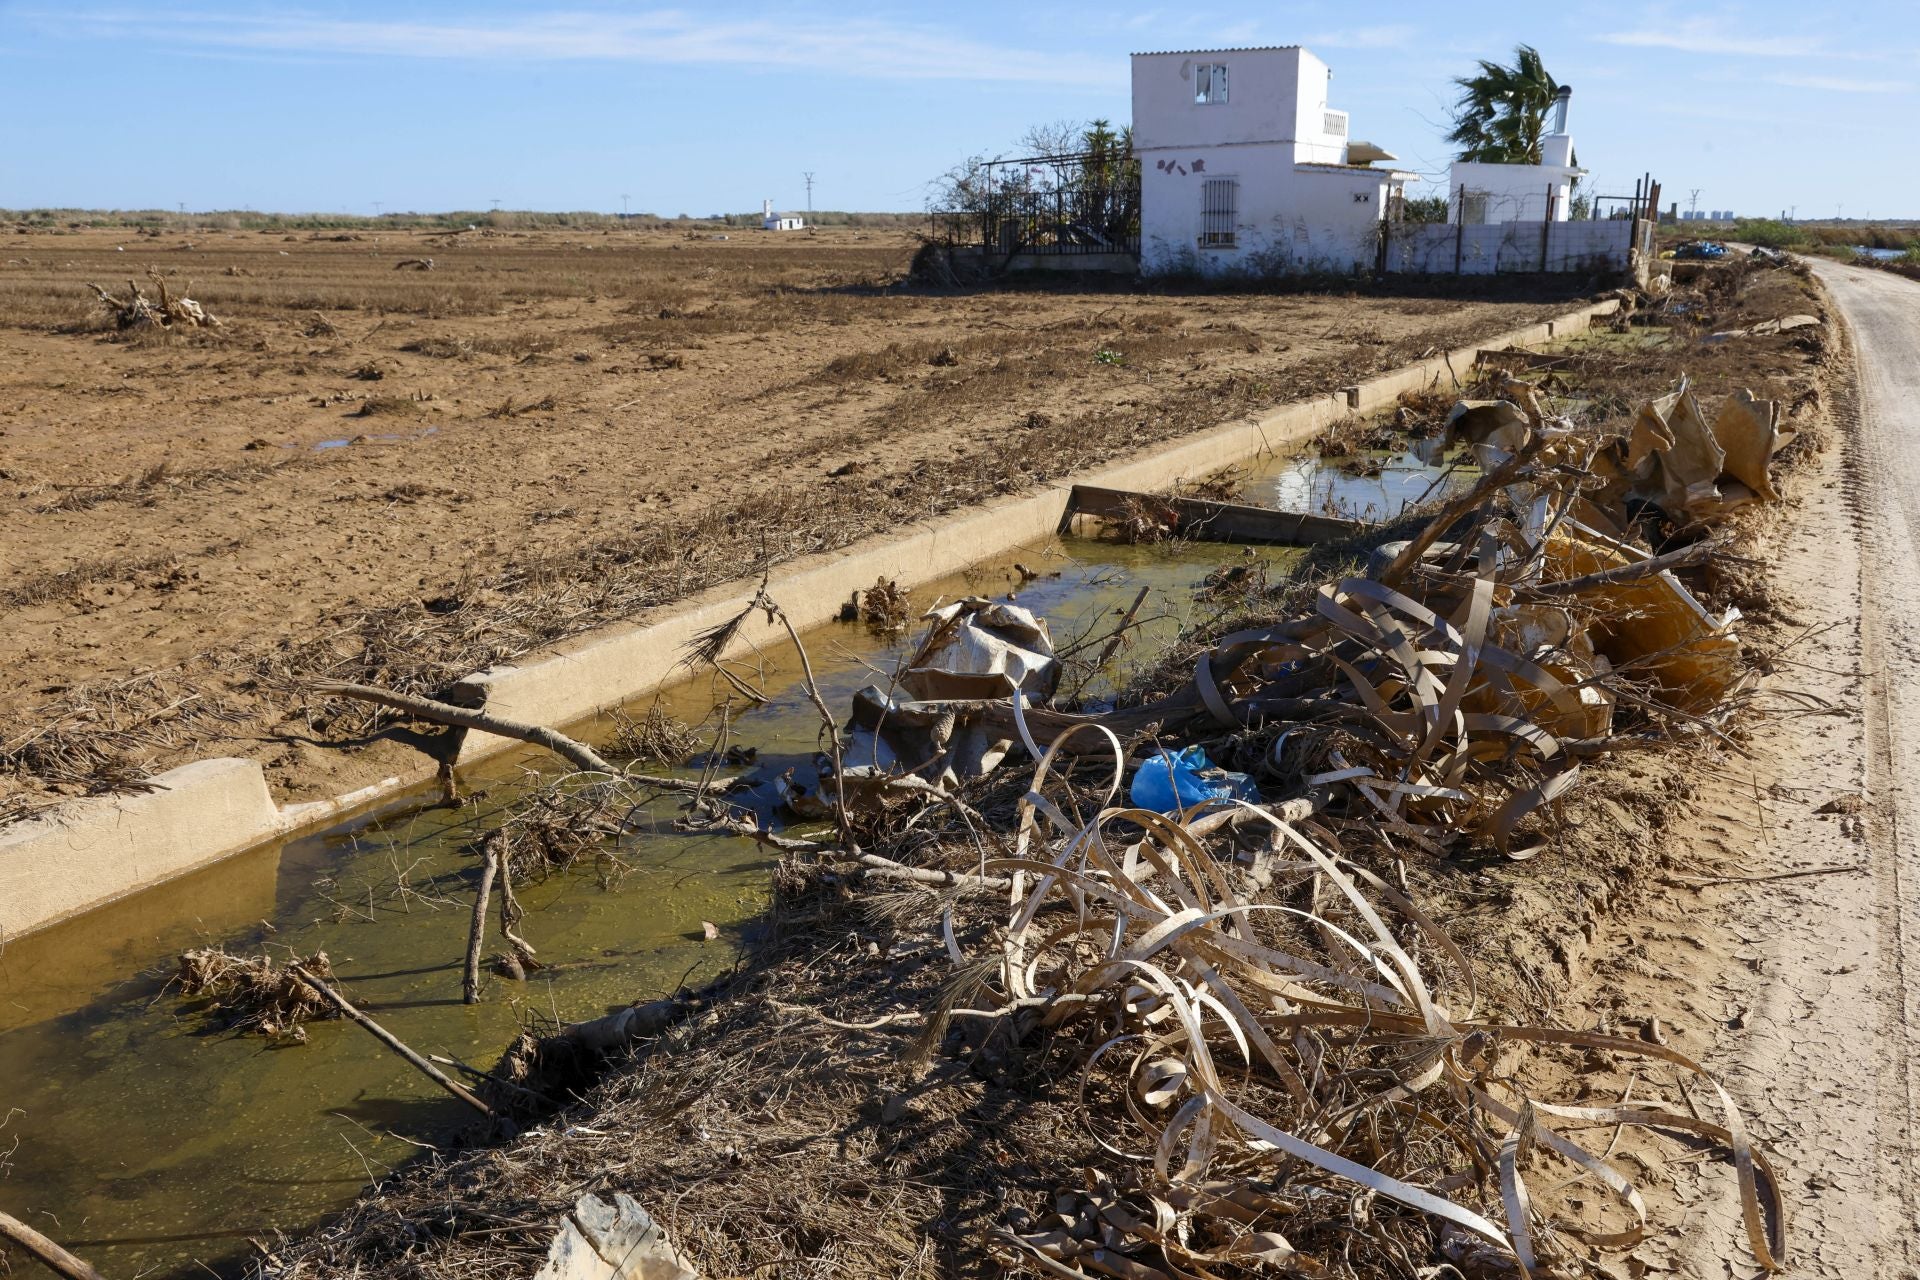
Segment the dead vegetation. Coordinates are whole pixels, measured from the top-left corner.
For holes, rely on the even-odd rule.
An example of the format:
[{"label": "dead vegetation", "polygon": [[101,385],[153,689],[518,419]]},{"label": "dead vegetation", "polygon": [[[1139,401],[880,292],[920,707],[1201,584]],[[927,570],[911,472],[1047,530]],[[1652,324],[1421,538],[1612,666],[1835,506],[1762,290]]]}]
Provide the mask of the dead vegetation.
[{"label": "dead vegetation", "polygon": [[202,948],[181,953],[171,983],[183,998],[199,1003],[227,1029],[298,1043],[305,1041],[304,1023],[339,1015],[319,991],[292,970],[299,968],[325,981],[333,978],[329,957],[323,952],[277,964],[269,955],[237,956],[215,948]]},{"label": "dead vegetation", "polygon": [[164,276],[149,268],[148,275],[159,293],[157,302],[148,298],[137,282],[129,279],[127,296],[120,299],[97,284],[88,284],[119,331],[136,333],[156,329],[219,328],[220,322],[189,296],[191,281],[177,294],[170,290]]},{"label": "dead vegetation", "polygon": [[[704,1273],[1129,1276],[1593,1275],[1633,1270],[1632,1247],[1666,1226],[1657,1178],[1637,1189],[1620,1154],[1669,1143],[1739,1187],[1746,1247],[1764,1268],[1787,1261],[1777,1177],[1743,1127],[1737,1102],[1629,1010],[1578,1031],[1557,1020],[1560,991],[1597,916],[1648,887],[1687,774],[1737,738],[1749,677],[1729,619],[1708,612],[1740,558],[1727,550],[1773,491],[1764,460],[1805,452],[1803,404],[1673,388],[1628,415],[1552,413],[1543,384],[1498,380],[1508,412],[1449,416],[1489,474],[1473,491],[1355,545],[1318,550],[1285,581],[1248,593],[1248,617],[1190,641],[1116,709],[1077,714],[1022,697],[888,705],[888,721],[948,744],[882,785],[863,777],[835,840],[746,829],[781,852],[771,938],[743,978],[606,1047],[552,1090],[587,1106],[505,1148],[450,1157],[366,1198],[338,1224],[267,1259],[272,1275],[504,1276],[538,1266],[552,1223],[589,1178],[639,1197]],[[1191,744],[1258,785],[1260,800],[1153,812],[1126,798],[1169,749]],[[968,727],[1027,748],[1031,766],[958,770]],[[1763,448],[1761,476],[1740,473],[1747,440]],[[724,810],[698,805],[690,821],[728,822]],[[1561,403],[1591,405],[1597,379]]]}]

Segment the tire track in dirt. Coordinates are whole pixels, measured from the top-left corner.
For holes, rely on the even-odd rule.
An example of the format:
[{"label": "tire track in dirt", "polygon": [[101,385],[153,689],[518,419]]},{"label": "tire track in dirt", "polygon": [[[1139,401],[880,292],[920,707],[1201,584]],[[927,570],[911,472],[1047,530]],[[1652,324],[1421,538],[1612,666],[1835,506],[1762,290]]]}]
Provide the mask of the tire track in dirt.
[{"label": "tire track in dirt", "polygon": [[1910,836],[1920,816],[1920,565],[1920,384],[1920,286],[1886,272],[1819,262],[1815,268],[1852,328],[1858,376],[1849,454],[1849,492],[1862,534],[1861,622],[1865,667],[1868,823],[1878,901],[1880,1031],[1877,1193],[1883,1232],[1874,1274],[1913,1277],[1920,1253],[1912,1232],[1920,1216],[1920,1170],[1916,1166],[1920,1095],[1920,888]]}]

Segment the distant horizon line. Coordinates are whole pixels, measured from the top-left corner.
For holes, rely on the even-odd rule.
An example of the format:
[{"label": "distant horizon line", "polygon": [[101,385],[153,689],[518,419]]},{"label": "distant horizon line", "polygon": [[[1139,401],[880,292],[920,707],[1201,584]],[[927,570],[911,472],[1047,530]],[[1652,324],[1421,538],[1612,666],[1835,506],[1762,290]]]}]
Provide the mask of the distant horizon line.
[{"label": "distant horizon line", "polygon": [[[63,217],[187,219],[225,217],[264,219],[322,219],[371,223],[410,220],[482,220],[496,217],[579,218],[620,221],[706,222],[765,216],[759,208],[698,214],[643,211],[628,212],[587,209],[495,208],[491,209],[395,210],[368,214],[334,210],[268,210],[244,207],[197,210],[151,206],[106,207],[45,205],[41,206],[0,207],[0,221]],[[1783,218],[1770,215],[1738,214],[1734,220],[1764,220],[1811,226],[1899,224],[1920,222],[1920,214],[1873,217],[1833,217]],[[928,216],[928,209],[834,209],[804,210],[775,208],[777,216],[845,219],[858,217],[913,218]]]}]

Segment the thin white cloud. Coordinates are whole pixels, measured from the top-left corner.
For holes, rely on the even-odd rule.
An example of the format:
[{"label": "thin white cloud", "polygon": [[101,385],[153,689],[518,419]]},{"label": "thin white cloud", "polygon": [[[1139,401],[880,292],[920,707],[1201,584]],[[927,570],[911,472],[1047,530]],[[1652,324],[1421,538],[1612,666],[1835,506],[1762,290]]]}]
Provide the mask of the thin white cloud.
[{"label": "thin white cloud", "polygon": [[1823,46],[1819,40],[1796,36],[1750,36],[1731,32],[1721,26],[1696,19],[1668,26],[1607,33],[1595,37],[1599,42],[1619,46],[1662,49],[1711,55],[1727,55],[1751,57],[1868,59],[1875,55],[1834,50]]},{"label": "thin white cloud", "polygon": [[621,61],[667,65],[740,65],[830,71],[861,78],[1008,81],[1111,87],[1124,81],[1123,63],[984,44],[944,27],[824,17],[709,19],[673,9],[627,14],[576,12],[446,22],[337,19],[297,14],[163,13],[117,10],[43,11],[14,14],[48,34],[87,38],[136,39],[188,48],[431,59],[542,61]]},{"label": "thin white cloud", "polygon": [[1894,94],[1912,92],[1917,87],[1913,82],[1888,80],[1864,80],[1844,77],[1785,75],[1770,78],[1770,82],[1782,86],[1828,92],[1874,94]]},{"label": "thin white cloud", "polygon": [[1299,42],[1309,48],[1321,47],[1345,49],[1379,49],[1404,47],[1410,43],[1415,33],[1415,28],[1408,24],[1390,24],[1329,31],[1308,36]]}]

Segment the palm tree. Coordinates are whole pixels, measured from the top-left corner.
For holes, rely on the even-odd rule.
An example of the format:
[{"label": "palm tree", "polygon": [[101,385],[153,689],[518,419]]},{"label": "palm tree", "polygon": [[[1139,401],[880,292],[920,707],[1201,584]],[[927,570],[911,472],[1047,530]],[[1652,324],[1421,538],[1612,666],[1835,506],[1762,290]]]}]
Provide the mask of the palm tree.
[{"label": "palm tree", "polygon": [[1454,80],[1462,93],[1453,110],[1454,126],[1448,139],[1459,148],[1456,158],[1462,161],[1515,164],[1539,164],[1546,118],[1560,86],[1545,69],[1538,51],[1530,46],[1518,45],[1512,67],[1481,60],[1479,74]]}]

